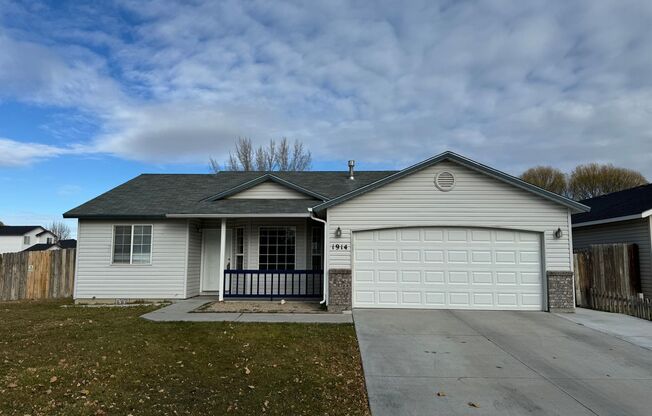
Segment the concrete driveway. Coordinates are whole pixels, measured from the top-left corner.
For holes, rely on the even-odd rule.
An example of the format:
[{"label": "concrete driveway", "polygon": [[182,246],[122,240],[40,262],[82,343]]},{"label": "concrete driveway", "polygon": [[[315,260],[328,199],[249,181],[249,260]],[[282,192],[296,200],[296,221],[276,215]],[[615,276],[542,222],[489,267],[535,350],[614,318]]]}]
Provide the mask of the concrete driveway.
[{"label": "concrete driveway", "polygon": [[650,415],[652,407],[652,352],[606,334],[595,331],[548,313],[538,312],[367,310],[354,310],[354,319],[361,351],[366,382],[373,416],[402,415]]}]

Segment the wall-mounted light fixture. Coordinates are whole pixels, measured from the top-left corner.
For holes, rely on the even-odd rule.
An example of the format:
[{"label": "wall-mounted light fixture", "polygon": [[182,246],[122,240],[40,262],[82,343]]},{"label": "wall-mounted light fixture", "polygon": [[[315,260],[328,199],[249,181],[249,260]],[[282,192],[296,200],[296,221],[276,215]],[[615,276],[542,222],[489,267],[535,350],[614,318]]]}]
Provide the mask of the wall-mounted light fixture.
[{"label": "wall-mounted light fixture", "polygon": [[561,228],[558,228],[554,233],[554,237],[558,239],[559,239],[563,236],[563,232],[562,232]]},{"label": "wall-mounted light fixture", "polygon": [[335,237],[337,238],[341,238],[342,234],[342,231],[340,227],[337,227],[336,231],[335,232]]}]

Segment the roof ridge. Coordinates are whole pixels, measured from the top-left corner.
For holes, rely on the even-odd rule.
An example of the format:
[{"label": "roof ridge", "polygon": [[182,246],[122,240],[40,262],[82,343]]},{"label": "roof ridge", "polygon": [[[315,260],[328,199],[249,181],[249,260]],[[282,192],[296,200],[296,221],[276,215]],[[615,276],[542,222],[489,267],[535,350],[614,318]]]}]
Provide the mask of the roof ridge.
[{"label": "roof ridge", "polygon": [[[296,171],[221,171],[217,173],[142,173],[137,176],[161,176],[165,175],[174,176],[212,176],[223,173],[236,174],[249,174],[253,175],[258,174],[262,175],[269,174],[273,175],[284,174],[310,174],[333,173],[340,173],[348,175],[348,171],[340,170],[315,170],[313,171],[304,171],[300,172]],[[391,169],[386,170],[356,170],[356,173],[378,173],[397,172],[401,169]]]}]

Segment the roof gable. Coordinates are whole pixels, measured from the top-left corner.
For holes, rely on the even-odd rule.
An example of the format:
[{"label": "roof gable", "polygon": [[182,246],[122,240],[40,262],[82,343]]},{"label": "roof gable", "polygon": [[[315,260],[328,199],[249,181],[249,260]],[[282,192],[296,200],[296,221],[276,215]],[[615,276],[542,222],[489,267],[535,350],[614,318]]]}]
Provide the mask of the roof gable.
[{"label": "roof gable", "polygon": [[[266,183],[273,183],[283,187],[287,190],[294,191],[295,197],[289,198],[275,198],[278,199],[302,199],[295,196],[304,195],[304,199],[317,199],[325,202],[327,198],[317,193],[307,189],[287,180],[281,178],[273,174],[265,173],[265,174],[246,182],[209,197],[205,200],[212,201],[227,198],[238,198],[237,195],[242,194],[249,190],[252,190]],[[268,199],[264,197],[254,197],[250,193],[250,196],[240,195],[240,198],[245,199]]]},{"label": "roof gable", "polygon": [[540,196],[544,198],[565,206],[577,212],[587,212],[590,208],[582,204],[562,196],[543,189],[512,176],[452,152],[447,151],[424,161],[416,164],[362,187],[313,207],[313,211],[321,211],[371,191],[421,170],[446,160],[459,164],[465,167]]}]

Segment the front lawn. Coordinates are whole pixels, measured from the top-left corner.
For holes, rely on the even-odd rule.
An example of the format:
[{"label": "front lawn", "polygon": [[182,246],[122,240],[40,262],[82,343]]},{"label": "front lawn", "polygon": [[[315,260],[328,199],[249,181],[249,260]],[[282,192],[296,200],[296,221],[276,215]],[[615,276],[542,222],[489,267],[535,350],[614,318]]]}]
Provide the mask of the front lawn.
[{"label": "front lawn", "polygon": [[155,323],[138,318],[153,307],[105,308],[61,307],[61,302],[0,303],[0,415],[82,415],[160,415],[164,414],[193,415],[225,414],[244,415],[276,414],[281,415],[369,415],[368,407],[357,343],[353,326],[349,324],[331,325],[228,323]]}]

